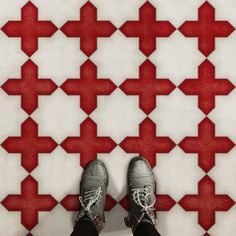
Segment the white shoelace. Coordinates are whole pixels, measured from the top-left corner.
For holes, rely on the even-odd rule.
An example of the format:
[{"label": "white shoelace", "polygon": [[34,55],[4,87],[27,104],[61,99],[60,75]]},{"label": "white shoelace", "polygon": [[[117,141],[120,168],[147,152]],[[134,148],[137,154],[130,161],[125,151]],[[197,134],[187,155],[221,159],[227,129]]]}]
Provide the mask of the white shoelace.
[{"label": "white shoelace", "polygon": [[143,188],[132,189],[133,193],[132,194],[133,199],[135,202],[137,204],[142,207],[144,211],[151,210],[152,210],[154,205],[155,205],[156,199],[155,195],[151,192],[150,191],[147,187]]},{"label": "white shoelace", "polygon": [[79,201],[80,199],[81,206],[83,210],[88,212],[91,213],[91,210],[90,209],[94,203],[99,202],[101,198],[100,198],[102,191],[100,186],[97,190],[93,190],[85,192],[84,196],[84,200],[80,195],[79,197]]}]

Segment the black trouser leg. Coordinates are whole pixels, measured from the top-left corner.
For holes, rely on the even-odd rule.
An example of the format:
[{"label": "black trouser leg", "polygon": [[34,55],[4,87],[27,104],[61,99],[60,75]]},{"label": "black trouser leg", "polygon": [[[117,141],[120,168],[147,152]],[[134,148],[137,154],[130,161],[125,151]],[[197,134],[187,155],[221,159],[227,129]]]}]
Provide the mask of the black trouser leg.
[{"label": "black trouser leg", "polygon": [[98,236],[97,230],[96,229],[94,225],[91,220],[85,219],[81,219],[77,224],[72,234],[70,235],[73,236]]},{"label": "black trouser leg", "polygon": [[149,223],[143,222],[144,223],[139,223],[135,231],[134,236],[161,236],[157,231],[154,225],[153,225]]}]

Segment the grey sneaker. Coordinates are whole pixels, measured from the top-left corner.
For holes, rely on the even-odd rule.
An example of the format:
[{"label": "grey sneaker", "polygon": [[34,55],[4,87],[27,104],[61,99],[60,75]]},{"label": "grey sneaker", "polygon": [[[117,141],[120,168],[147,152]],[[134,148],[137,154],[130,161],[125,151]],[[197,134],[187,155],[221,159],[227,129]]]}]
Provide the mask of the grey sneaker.
[{"label": "grey sneaker", "polygon": [[105,219],[104,210],[106,198],[106,192],[108,184],[108,173],[104,163],[99,160],[94,160],[89,163],[84,170],[82,177],[80,188],[80,195],[79,199],[81,204],[81,209],[78,214],[75,224],[75,226],[80,219],[84,217],[88,217],[94,224],[99,234],[105,224]]},{"label": "grey sneaker", "polygon": [[125,218],[125,223],[127,227],[131,227],[132,231],[134,232],[137,226],[141,222],[147,222],[153,224],[156,228],[156,219],[154,207],[156,201],[155,190],[155,182],[153,173],[148,161],[141,157],[134,157],[131,161],[129,165],[128,174],[128,188],[129,208],[129,212],[128,217]]}]

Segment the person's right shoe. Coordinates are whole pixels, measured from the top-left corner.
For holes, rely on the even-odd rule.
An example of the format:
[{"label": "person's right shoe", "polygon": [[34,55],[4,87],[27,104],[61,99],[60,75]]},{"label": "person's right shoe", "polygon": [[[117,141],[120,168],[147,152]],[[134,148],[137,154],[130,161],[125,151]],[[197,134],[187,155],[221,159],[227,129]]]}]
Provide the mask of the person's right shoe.
[{"label": "person's right shoe", "polygon": [[156,220],[154,206],[156,201],[155,192],[155,182],[153,173],[148,161],[141,157],[134,157],[130,162],[128,170],[128,188],[129,208],[129,212],[128,217],[125,218],[125,223],[127,227],[131,227],[132,231],[134,232],[137,226],[141,222],[146,222],[152,224],[156,227]]},{"label": "person's right shoe", "polygon": [[81,208],[79,212],[75,223],[75,227],[80,220],[85,218],[89,220],[93,223],[96,228],[98,234],[104,226],[105,222],[105,217],[104,212],[106,197],[106,192],[108,184],[108,172],[105,165],[102,161],[98,160],[93,160],[88,164],[84,170],[82,177],[80,188],[80,195],[79,199],[81,204]]}]

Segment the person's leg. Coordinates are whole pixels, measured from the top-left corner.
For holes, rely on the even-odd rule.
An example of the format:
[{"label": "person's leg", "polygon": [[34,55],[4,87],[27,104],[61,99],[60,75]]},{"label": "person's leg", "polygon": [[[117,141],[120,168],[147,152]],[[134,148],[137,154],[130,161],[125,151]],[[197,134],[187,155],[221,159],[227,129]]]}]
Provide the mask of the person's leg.
[{"label": "person's leg", "polygon": [[98,236],[98,233],[95,226],[92,221],[88,218],[84,218],[80,220],[76,225],[72,234],[70,235],[73,236]]},{"label": "person's leg", "polygon": [[148,161],[141,157],[136,157],[131,160],[129,165],[127,178],[128,180],[128,188],[129,210],[129,215],[125,218],[125,222],[127,227],[131,227],[134,236],[161,236],[157,231],[156,226],[156,219],[154,206],[156,201],[155,190],[155,181],[151,166]]},{"label": "person's leg", "polygon": [[71,236],[97,236],[105,225],[105,216],[104,212],[106,197],[106,192],[108,184],[108,173],[106,168],[103,162],[99,160],[94,160],[89,163],[85,168],[82,177],[80,188],[80,195],[79,199],[81,204],[81,208],[78,213],[78,215],[75,223],[74,230]]},{"label": "person's leg", "polygon": [[134,233],[134,236],[161,236],[158,232],[153,224],[148,223],[144,222],[145,223],[139,223]]}]

